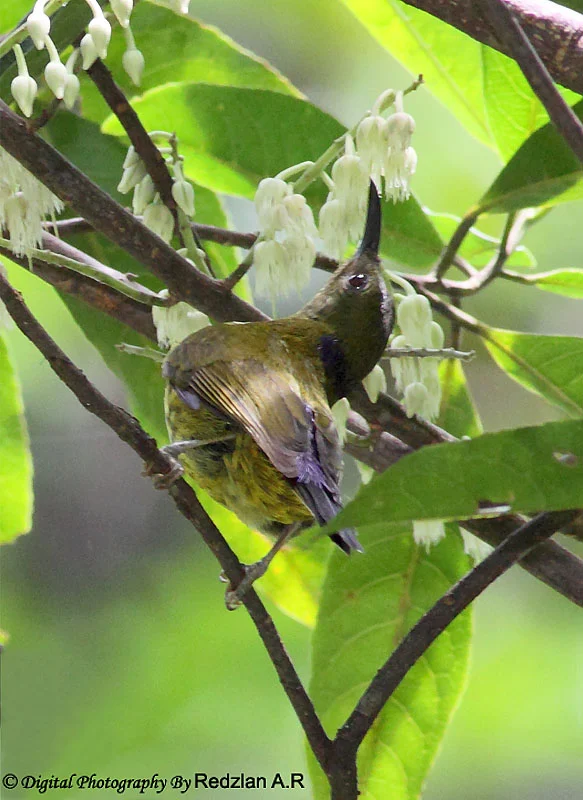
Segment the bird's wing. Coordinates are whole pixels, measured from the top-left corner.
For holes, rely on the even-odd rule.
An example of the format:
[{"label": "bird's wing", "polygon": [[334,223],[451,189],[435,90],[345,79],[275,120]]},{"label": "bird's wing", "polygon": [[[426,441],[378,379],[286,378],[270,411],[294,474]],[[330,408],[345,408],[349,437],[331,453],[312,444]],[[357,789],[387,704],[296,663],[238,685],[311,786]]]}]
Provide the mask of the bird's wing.
[{"label": "bird's wing", "polygon": [[[302,380],[302,386],[288,370],[278,372],[266,368],[262,361],[247,358],[239,361],[215,361],[193,370],[188,387],[176,388],[177,393],[186,404],[199,409],[201,400],[240,425],[250,434],[277,470],[291,480],[294,486],[319,523],[323,524],[333,518],[341,508],[339,489],[342,455],[338,434],[322,388],[315,380]],[[352,543],[344,549],[354,548],[356,544]]]}]

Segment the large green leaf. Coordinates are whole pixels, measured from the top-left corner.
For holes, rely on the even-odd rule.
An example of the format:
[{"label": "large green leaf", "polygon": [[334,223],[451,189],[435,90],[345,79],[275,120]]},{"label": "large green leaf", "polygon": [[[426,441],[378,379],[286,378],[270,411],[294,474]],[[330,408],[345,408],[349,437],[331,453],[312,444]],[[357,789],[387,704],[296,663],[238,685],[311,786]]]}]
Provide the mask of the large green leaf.
[{"label": "large green leaf", "polygon": [[367,29],[373,37],[414,75],[422,73],[428,88],[456,117],[474,136],[486,144],[491,145],[492,141],[484,105],[482,78],[482,46],[461,32],[424,12],[395,0],[341,0]]},{"label": "large green leaf", "polygon": [[19,383],[12,364],[5,339],[0,331],[0,543],[9,542],[19,535],[29,531],[32,523],[33,496],[32,477],[32,462]]},{"label": "large green leaf", "polygon": [[[181,152],[185,155],[185,172],[196,182],[212,190],[252,198],[259,180],[267,176],[274,175],[293,164],[316,159],[345,129],[333,118],[306,101],[271,91],[188,83],[183,83],[152,90],[135,102],[135,109],[148,129],[154,129],[162,126],[178,132]],[[443,246],[440,238],[415,199],[411,198],[407,203],[385,205],[383,229],[383,249],[394,260],[416,267],[429,266],[439,254]],[[115,118],[111,117],[102,125],[105,132],[121,136],[124,132]],[[317,207],[325,199],[326,191],[321,184],[310,190],[309,195]]]},{"label": "large green leaf", "polygon": [[[485,106],[490,130],[502,157],[506,161],[512,156],[523,142],[537,129],[548,122],[548,115],[543,105],[534,93],[516,62],[495,50],[488,47],[482,47],[482,63]],[[580,98],[576,93],[565,89],[559,89],[567,102],[574,103]]]},{"label": "large green leaf", "polygon": [[[479,212],[506,212],[532,206],[550,205],[580,199],[583,195],[583,185],[581,181],[583,169],[578,159],[552,124],[548,123],[530,136],[504,168],[479,202],[478,207]],[[579,119],[583,119],[583,100],[574,106],[573,110]]]},{"label": "large green leaf", "polygon": [[514,512],[534,513],[539,511],[577,508],[583,504],[583,420],[552,423],[483,435],[471,440],[426,447],[403,458],[360,490],[356,497],[335,519],[334,526],[358,526],[361,532],[383,520],[387,522],[422,519],[440,519],[451,520],[476,517],[488,512],[489,506],[506,506]]},{"label": "large green leaf", "polygon": [[[453,532],[428,552],[414,544],[410,525],[383,523],[370,526],[361,532],[365,554],[348,559],[337,553],[332,556],[323,589],[321,604],[313,640],[311,696],[328,735],[333,736],[345,720],[377,671],[414,623],[470,567],[460,540]],[[407,675],[384,708],[359,750],[358,759],[360,797],[370,800],[412,800],[418,796],[466,679],[471,631],[471,616],[462,613],[445,631]],[[316,798],[328,798],[325,779],[311,757],[310,762]]]},{"label": "large green leaf", "polygon": [[570,415],[576,417],[583,415],[583,338],[567,336],[556,336],[524,333],[499,329],[490,329],[485,342],[491,355],[502,369],[511,377],[526,388],[540,395],[550,402],[560,407]]},{"label": "large green leaf", "polygon": [[[168,9],[143,2],[132,17],[131,24],[137,46],[144,54],[145,66],[140,87],[135,87],[122,68],[122,57],[125,50],[125,41],[120,30],[113,36],[108,50],[107,63],[117,82],[128,97],[142,94],[148,90],[169,83],[188,81],[266,89],[299,96],[299,92],[273,67],[213,27],[207,26],[191,18],[176,14]],[[109,114],[109,110],[91,80],[86,77],[83,83],[83,113],[86,118],[101,121]]]}]

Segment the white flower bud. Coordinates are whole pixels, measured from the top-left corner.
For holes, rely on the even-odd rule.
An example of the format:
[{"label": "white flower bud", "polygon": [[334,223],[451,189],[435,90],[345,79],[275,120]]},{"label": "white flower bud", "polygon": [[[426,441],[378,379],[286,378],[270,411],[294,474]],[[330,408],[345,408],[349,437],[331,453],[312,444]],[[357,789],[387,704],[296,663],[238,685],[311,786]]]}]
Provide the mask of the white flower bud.
[{"label": "white flower bud", "polygon": [[143,223],[166,242],[170,242],[174,229],[174,219],[172,214],[168,208],[160,202],[149,204],[145,209],[143,215]]},{"label": "white flower bud", "polygon": [[431,348],[438,349],[442,348],[445,340],[444,332],[440,324],[432,320],[431,327],[431,335],[430,333]]},{"label": "white flower bud", "polygon": [[460,527],[460,531],[464,546],[464,552],[477,563],[481,561],[489,555],[492,551],[493,547],[487,543],[479,539],[474,535]]},{"label": "white flower bud", "polygon": [[282,204],[288,213],[290,225],[300,231],[306,236],[312,236],[316,237],[318,233],[314,222],[313,213],[304,196],[299,194],[291,194],[283,199]]},{"label": "white flower bud", "polygon": [[136,48],[126,49],[122,57],[122,65],[125,71],[136,86],[140,86],[143,72],[145,65],[145,60],[141,51]]},{"label": "white flower bud", "polygon": [[415,382],[408,385],[405,390],[403,400],[406,411],[408,417],[412,417],[416,414],[424,417],[428,401],[428,392],[425,386],[419,382]]},{"label": "white flower bud", "polygon": [[27,17],[26,25],[28,32],[37,50],[42,50],[45,46],[45,38],[49,35],[51,23],[49,17],[39,8],[35,5],[33,12]]},{"label": "white flower bud", "polygon": [[344,208],[341,202],[330,193],[326,202],[321,208],[319,214],[319,234],[323,242],[324,252],[331,257],[340,260],[346,247],[348,240],[348,234],[345,216]]},{"label": "white flower bud", "polygon": [[65,84],[65,87],[63,99],[65,104],[68,109],[72,109],[80,93],[80,83],[78,77],[72,73],[68,73]]},{"label": "white flower bud", "polygon": [[133,8],[133,0],[110,0],[110,5],[113,12],[120,24],[122,28],[127,28]]},{"label": "white flower bud", "polygon": [[209,325],[211,320],[205,315],[182,301],[170,307],[152,306],[152,317],[157,333],[157,337],[160,347],[167,349],[176,345],[188,336]]},{"label": "white flower bud", "polygon": [[351,409],[350,404],[347,398],[340,398],[331,408],[331,410],[341,443],[345,443],[347,432],[347,421]]},{"label": "white flower bud", "polygon": [[407,342],[410,346],[417,347],[424,347],[431,346],[431,331],[432,315],[430,303],[425,296],[415,294],[407,296],[399,305],[397,309],[397,321],[402,332],[406,336]]},{"label": "white flower bud", "polygon": [[386,121],[381,116],[373,115],[362,120],[357,129],[356,138],[358,154],[361,158],[366,169],[373,179],[377,187],[381,187],[381,178],[387,146],[386,127]]},{"label": "white flower bud", "polygon": [[363,379],[362,383],[371,402],[376,403],[381,392],[385,392],[387,388],[387,382],[385,373],[381,366],[377,364],[369,374]]},{"label": "white flower bud", "polygon": [[89,69],[99,56],[99,55],[92,36],[88,33],[83,36],[83,37],[80,43],[80,48],[82,55],[82,65],[84,70]]},{"label": "white flower bud", "polygon": [[145,176],[148,173],[145,166],[141,159],[128,168],[123,169],[122,176],[117,188],[120,193],[125,194],[135,187]]},{"label": "white flower bud", "polygon": [[343,200],[356,198],[357,201],[364,203],[363,197],[366,197],[366,193],[368,188],[368,173],[361,158],[356,155],[343,155],[333,164],[331,173],[335,186],[335,194],[339,199]]},{"label": "white flower bud", "polygon": [[411,137],[415,130],[415,122],[412,116],[402,111],[392,114],[386,121],[386,134],[389,147],[397,147],[403,151],[409,147],[411,142]]},{"label": "white flower bud", "polygon": [[275,297],[281,291],[282,277],[286,271],[286,251],[282,244],[274,240],[260,241],[253,249],[253,265],[255,269],[255,287],[258,295],[265,297]]},{"label": "white flower bud", "polygon": [[152,202],[156,193],[155,185],[150,175],[146,174],[144,178],[136,185],[133,196],[132,205],[134,214],[138,215],[142,214],[148,204]]},{"label": "white flower bud", "polygon": [[413,522],[413,536],[416,544],[425,546],[428,552],[431,546],[436,544],[444,538],[446,534],[444,523],[440,520],[421,520]]},{"label": "white flower bud", "polygon": [[176,203],[187,216],[193,218],[195,211],[195,200],[194,189],[191,184],[183,179],[174,181],[172,188],[172,195]]},{"label": "white flower bud", "polygon": [[99,57],[103,59],[106,57],[109,43],[111,36],[111,26],[102,13],[92,19],[89,24],[87,30],[92,39]]},{"label": "white flower bud", "polygon": [[128,149],[122,166],[124,170],[133,166],[141,160],[133,145],[130,145]]},{"label": "white flower bud", "polygon": [[37,93],[38,88],[35,80],[29,75],[18,75],[12,80],[11,87],[11,92],[14,99],[25,116],[30,117],[32,113],[34,101]]},{"label": "white flower bud", "polygon": [[64,96],[65,89],[68,73],[66,67],[62,62],[54,60],[50,60],[46,66],[44,72],[44,76],[47,84],[57,99],[61,100]]}]

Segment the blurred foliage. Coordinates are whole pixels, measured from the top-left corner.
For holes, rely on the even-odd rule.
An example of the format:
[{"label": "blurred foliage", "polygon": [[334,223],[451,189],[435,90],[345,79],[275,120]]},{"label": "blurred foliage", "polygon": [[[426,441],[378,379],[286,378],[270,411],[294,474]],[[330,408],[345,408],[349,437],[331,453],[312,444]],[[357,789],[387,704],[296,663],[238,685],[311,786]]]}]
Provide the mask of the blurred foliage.
[{"label": "blurred foliage", "polygon": [[[34,531],[4,551],[2,625],[11,633],[5,676],[4,770],[21,774],[190,775],[197,772],[264,774],[306,771],[296,722],[247,615],[223,612],[217,566],[168,502],[134,480],[138,463],[78,408],[29,344],[8,333],[23,382],[37,470],[37,510]],[[273,3],[193,0],[190,12],[224,29],[224,33],[150,3],[138,5],[133,29],[147,62],[142,89],[132,88],[120,68],[123,45],[120,31],[114,32],[108,63],[148,128],[177,130],[187,175],[197,183],[197,220],[211,224],[229,224],[218,192],[249,199],[258,180],[304,159],[315,159],[389,84],[402,89],[410,82],[388,53],[428,85],[406,101],[417,119],[416,148],[421,156],[416,194],[440,213],[429,212],[417,199],[384,208],[383,252],[403,267],[429,268],[466,209],[489,211],[465,241],[460,254],[478,268],[497,250],[500,212],[538,204],[553,211],[539,214],[524,247],[507,264],[527,273],[537,261],[557,271],[532,283],[580,300],[583,232],[572,220],[581,210],[581,172],[513,62],[421,12],[392,0]],[[348,560],[312,533],[278,557],[260,587],[271,602],[278,626],[307,680],[308,627],[313,625],[312,692],[330,734],[342,721],[374,672],[410,625],[469,567],[454,525],[441,545],[424,554],[413,544],[406,519],[468,515],[485,495],[524,509],[556,508],[581,502],[581,420],[553,422],[554,406],[580,418],[583,365],[579,304],[499,280],[470,305],[472,312],[510,330],[487,328],[491,360],[469,365],[470,387],[459,365],[442,365],[445,401],[440,422],[457,436],[480,434],[479,406],[488,426],[537,425],[415,453],[364,489],[345,513],[360,523],[368,555]],[[497,800],[515,796],[580,798],[583,738],[580,611],[519,574],[508,576],[479,600],[477,645],[468,693],[451,728],[424,797]],[[466,613],[433,646],[388,704],[359,754],[364,797],[417,798],[466,680],[471,624]],[[63,303],[47,285],[11,266],[10,275],[40,319],[107,393],[130,406],[152,434],[164,439],[159,367],[116,351],[119,340],[143,344],[138,336],[67,297]],[[59,112],[44,133],[49,140],[115,197],[125,148],[119,128],[85,77],[82,109],[88,119]],[[14,534],[28,527],[30,477],[17,393],[3,349],[0,364],[15,439],[2,439],[2,459],[18,458]],[[212,516],[243,559],[255,559],[266,547],[264,540],[205,498]],[[160,289],[131,258],[93,234],[83,234],[74,243],[100,259]],[[54,23],[63,42],[81,30],[87,6],[72,0]],[[7,31],[30,5],[16,0],[0,9],[0,30]],[[236,266],[236,251],[213,245],[209,250],[222,276]],[[0,93],[9,99],[12,55],[0,61]],[[38,75],[47,56],[28,45],[31,73]],[[317,209],[326,192],[312,186],[307,194]],[[316,796],[326,796],[313,763]],[[269,796],[305,796],[305,791],[280,791]],[[534,406],[523,386],[542,399]]]}]

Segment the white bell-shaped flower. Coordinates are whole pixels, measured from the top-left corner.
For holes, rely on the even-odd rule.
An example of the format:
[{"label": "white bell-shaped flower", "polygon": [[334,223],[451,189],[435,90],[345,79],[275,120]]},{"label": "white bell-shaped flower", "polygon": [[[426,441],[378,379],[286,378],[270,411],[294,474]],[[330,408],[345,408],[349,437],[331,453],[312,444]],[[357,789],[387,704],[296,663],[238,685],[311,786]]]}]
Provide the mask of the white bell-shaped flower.
[{"label": "white bell-shaped flower", "polygon": [[44,11],[42,4],[36,3],[32,12],[28,17],[26,21],[27,30],[37,50],[42,50],[45,46],[45,40],[50,32],[51,23],[50,18]]},{"label": "white bell-shaped flower", "polygon": [[34,102],[38,89],[36,82],[29,74],[25,75],[19,75],[14,78],[11,83],[11,92],[14,99],[25,116],[29,118],[32,114]]}]

